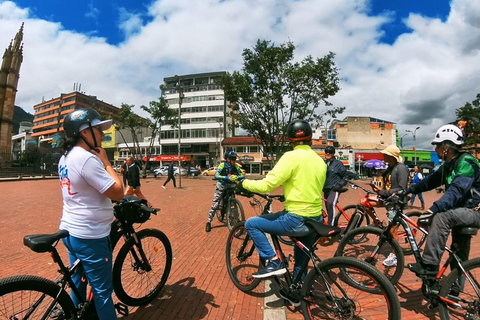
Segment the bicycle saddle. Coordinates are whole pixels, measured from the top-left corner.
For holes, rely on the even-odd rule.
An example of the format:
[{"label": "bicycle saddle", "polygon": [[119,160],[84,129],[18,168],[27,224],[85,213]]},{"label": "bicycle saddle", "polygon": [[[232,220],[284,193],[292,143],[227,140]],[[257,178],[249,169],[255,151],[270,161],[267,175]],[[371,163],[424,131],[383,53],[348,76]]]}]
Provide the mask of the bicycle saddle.
[{"label": "bicycle saddle", "polygon": [[306,226],[313,230],[321,237],[332,237],[340,233],[341,229],[337,227],[333,226],[328,226],[323,223],[324,222],[319,222],[314,220],[306,219],[305,222]]},{"label": "bicycle saddle", "polygon": [[67,237],[70,233],[66,230],[60,230],[53,234],[43,234],[29,235],[25,236],[23,241],[25,245],[35,252],[40,253],[47,252],[51,252],[53,249],[53,244],[63,238]]}]

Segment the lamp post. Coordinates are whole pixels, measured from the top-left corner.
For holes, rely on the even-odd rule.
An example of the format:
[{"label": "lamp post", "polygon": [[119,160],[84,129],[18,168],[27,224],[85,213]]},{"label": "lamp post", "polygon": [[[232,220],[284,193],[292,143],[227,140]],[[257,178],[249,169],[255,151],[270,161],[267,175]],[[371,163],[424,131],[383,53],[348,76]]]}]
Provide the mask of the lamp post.
[{"label": "lamp post", "polygon": [[418,164],[417,163],[416,152],[416,143],[415,145],[416,137],[416,131],[421,127],[417,127],[413,130],[415,131],[407,130],[406,131],[406,132],[412,133],[413,137],[413,141],[414,155],[414,165]]},{"label": "lamp post", "polygon": [[176,74],[175,78],[176,82],[176,87],[178,91],[179,95],[179,99],[178,120],[178,158],[179,178],[179,188],[182,188],[181,179],[181,127],[181,109],[182,101],[184,97],[183,93],[183,89],[180,83],[179,77]]},{"label": "lamp post", "polygon": [[406,133],[401,137],[399,139],[400,149],[403,150],[403,138],[409,134],[407,133]]}]

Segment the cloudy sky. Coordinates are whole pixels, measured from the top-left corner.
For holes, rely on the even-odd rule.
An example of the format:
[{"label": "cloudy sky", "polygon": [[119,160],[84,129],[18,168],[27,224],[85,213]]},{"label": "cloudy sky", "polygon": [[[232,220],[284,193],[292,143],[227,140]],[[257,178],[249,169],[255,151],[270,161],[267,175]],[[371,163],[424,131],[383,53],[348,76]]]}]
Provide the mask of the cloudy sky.
[{"label": "cloudy sky", "polygon": [[[158,98],[163,77],[201,72],[239,70],[242,65],[242,49],[253,47],[257,39],[265,39],[280,44],[290,40],[296,45],[296,60],[309,55],[320,57],[331,51],[336,54],[336,64],[340,68],[341,90],[331,101],[337,106],[346,106],[346,112],[342,116],[369,116],[396,122],[401,136],[418,126],[416,146],[431,150],[429,143],[439,125],[456,120],[454,110],[475,99],[480,90],[480,1],[464,0],[170,0],[143,1],[135,0],[94,0],[76,1],[48,0],[36,1],[30,0],[0,1],[0,50],[6,48],[24,21],[24,56],[16,104],[32,114],[34,104],[73,91],[74,83],[81,83],[81,91],[118,106],[122,103],[133,104],[138,107]],[[413,147],[413,135],[404,136],[404,148]]]}]

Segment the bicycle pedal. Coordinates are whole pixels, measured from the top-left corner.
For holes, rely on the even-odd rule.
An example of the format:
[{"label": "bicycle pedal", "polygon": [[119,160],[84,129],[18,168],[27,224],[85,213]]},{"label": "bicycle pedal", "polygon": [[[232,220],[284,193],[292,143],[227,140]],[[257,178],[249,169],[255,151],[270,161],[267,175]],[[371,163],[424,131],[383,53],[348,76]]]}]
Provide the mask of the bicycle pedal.
[{"label": "bicycle pedal", "polygon": [[115,304],[115,308],[119,314],[123,316],[127,316],[129,315],[129,311],[128,306],[120,302],[119,302]]}]

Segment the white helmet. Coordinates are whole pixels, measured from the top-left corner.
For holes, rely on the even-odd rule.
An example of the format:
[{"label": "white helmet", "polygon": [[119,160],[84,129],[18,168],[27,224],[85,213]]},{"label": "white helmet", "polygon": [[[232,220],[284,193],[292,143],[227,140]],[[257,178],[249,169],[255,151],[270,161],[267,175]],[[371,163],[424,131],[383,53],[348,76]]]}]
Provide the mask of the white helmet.
[{"label": "white helmet", "polygon": [[441,143],[445,141],[450,141],[455,144],[455,145],[460,146],[464,143],[464,139],[462,130],[456,126],[454,125],[448,124],[450,125],[445,125],[439,128],[436,133],[435,137],[432,142],[432,144],[437,144]]}]

